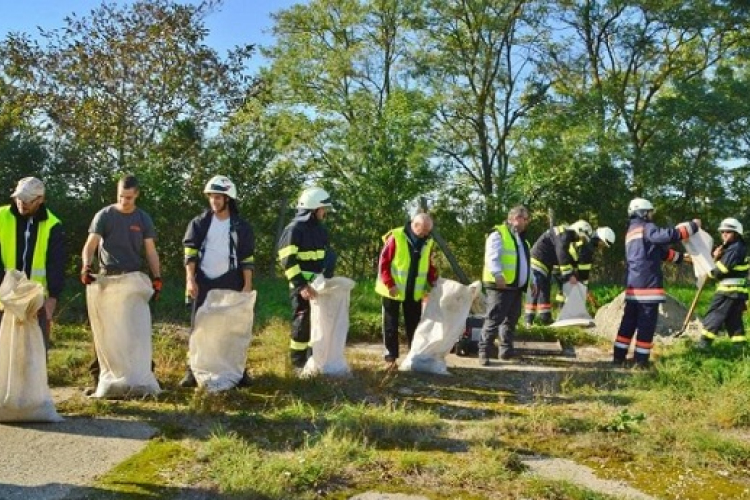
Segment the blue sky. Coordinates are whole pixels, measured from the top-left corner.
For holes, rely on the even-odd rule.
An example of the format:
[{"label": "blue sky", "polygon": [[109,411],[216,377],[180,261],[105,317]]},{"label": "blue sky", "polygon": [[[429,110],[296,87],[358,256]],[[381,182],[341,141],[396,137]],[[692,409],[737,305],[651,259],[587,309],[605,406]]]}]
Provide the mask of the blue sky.
[{"label": "blue sky", "polygon": [[[205,21],[210,33],[207,39],[207,44],[224,54],[226,50],[243,43],[257,43],[268,46],[273,40],[270,34],[272,23],[270,14],[299,3],[307,3],[307,0],[225,0],[221,10],[210,15]],[[26,32],[33,36],[37,34],[37,26],[47,29],[61,28],[64,24],[64,17],[74,12],[79,16],[86,15],[93,9],[101,5],[102,0],[0,0],[0,40],[9,32],[14,31]],[[179,2],[197,4],[198,0]],[[122,4],[133,3],[127,0],[116,2]],[[259,57],[253,57],[252,62],[260,62]]]}]

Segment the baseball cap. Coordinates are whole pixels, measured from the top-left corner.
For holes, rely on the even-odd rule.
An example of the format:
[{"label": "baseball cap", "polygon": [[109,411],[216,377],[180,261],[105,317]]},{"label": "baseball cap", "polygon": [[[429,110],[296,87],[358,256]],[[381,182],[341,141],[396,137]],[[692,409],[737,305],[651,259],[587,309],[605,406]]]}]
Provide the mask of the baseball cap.
[{"label": "baseball cap", "polygon": [[20,180],[11,196],[13,198],[19,199],[23,202],[29,202],[45,194],[45,188],[43,182],[37,178],[33,177],[25,177]]}]

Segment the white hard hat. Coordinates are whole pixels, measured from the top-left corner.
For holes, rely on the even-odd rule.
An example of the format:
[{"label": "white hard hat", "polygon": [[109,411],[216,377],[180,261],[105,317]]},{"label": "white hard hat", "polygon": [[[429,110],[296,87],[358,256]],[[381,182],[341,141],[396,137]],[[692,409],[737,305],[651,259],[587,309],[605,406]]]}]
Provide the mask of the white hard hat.
[{"label": "white hard hat", "polygon": [[580,237],[586,240],[590,239],[593,233],[592,227],[587,221],[583,220],[579,220],[574,223],[570,225],[570,229],[574,230]]},{"label": "white hard hat", "polygon": [[321,188],[315,187],[311,187],[303,191],[299,198],[297,206],[298,209],[314,210],[321,207],[332,207],[329,194]]},{"label": "white hard hat", "polygon": [[595,234],[598,239],[604,242],[607,247],[609,247],[614,244],[616,238],[613,230],[610,227],[604,226],[596,229]]},{"label": "white hard hat", "polygon": [[717,230],[722,231],[733,231],[737,233],[741,236],[743,235],[743,226],[737,219],[733,218],[725,218],[721,223]]},{"label": "white hard hat", "polygon": [[630,201],[628,208],[628,213],[630,216],[635,215],[643,215],[644,212],[651,211],[655,210],[651,202],[645,199],[641,198],[635,198]]},{"label": "white hard hat", "polygon": [[211,178],[206,185],[203,191],[204,194],[209,194],[213,193],[218,194],[223,194],[232,199],[236,199],[237,195],[236,185],[227,177],[222,175],[218,175]]}]

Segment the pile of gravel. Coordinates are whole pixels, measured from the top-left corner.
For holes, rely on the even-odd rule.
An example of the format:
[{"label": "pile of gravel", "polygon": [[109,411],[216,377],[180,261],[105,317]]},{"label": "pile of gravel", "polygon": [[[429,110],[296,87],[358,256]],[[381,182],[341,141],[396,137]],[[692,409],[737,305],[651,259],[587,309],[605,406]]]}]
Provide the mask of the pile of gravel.
[{"label": "pile of gravel", "polygon": [[[674,339],[674,335],[680,331],[688,311],[686,306],[667,294],[666,301],[660,305],[658,319],[654,338],[654,342],[671,343]],[[617,332],[622,319],[625,307],[625,293],[623,292],[610,302],[599,308],[595,315],[593,333],[608,339],[613,339]],[[684,336],[697,339],[700,335],[701,326],[699,321],[693,319],[689,324]]]}]

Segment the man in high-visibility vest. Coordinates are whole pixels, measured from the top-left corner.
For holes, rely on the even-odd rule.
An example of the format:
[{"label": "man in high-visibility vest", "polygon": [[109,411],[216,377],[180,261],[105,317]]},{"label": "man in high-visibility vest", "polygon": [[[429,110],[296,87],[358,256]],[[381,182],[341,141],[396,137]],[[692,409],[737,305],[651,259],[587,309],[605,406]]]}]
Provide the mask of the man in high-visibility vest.
[{"label": "man in high-visibility vest", "polygon": [[439,274],[432,260],[432,251],[434,244],[431,234],[433,222],[427,213],[418,213],[406,226],[393,229],[383,236],[384,246],[380,254],[377,280],[375,290],[382,298],[382,327],[385,350],[384,358],[387,364],[394,365],[399,356],[399,341],[398,336],[399,310],[403,309],[405,330],[408,348],[411,347],[414,334],[422,315],[422,301],[429,287],[434,286]]},{"label": "man in high-visibility vest", "polygon": [[479,363],[483,366],[489,365],[489,351],[499,333],[500,341],[498,355],[500,359],[509,360],[515,356],[513,343],[517,324],[522,312],[524,294],[531,280],[530,253],[529,244],[525,237],[525,232],[529,222],[529,213],[527,208],[519,205],[511,209],[506,222],[496,226],[486,239],[482,280],[484,285],[487,297],[487,310],[479,343]]},{"label": "man in high-visibility vest", "polygon": [[15,203],[0,207],[0,255],[3,264],[0,273],[0,282],[4,279],[6,271],[13,269],[23,271],[28,278],[41,284],[45,290],[45,299],[43,307],[39,310],[38,317],[43,336],[45,347],[49,348],[50,323],[55,310],[58,298],[63,290],[65,283],[64,269],[66,260],[62,222],[45,206],[45,185],[36,177],[25,177],[19,181],[11,196]]}]

